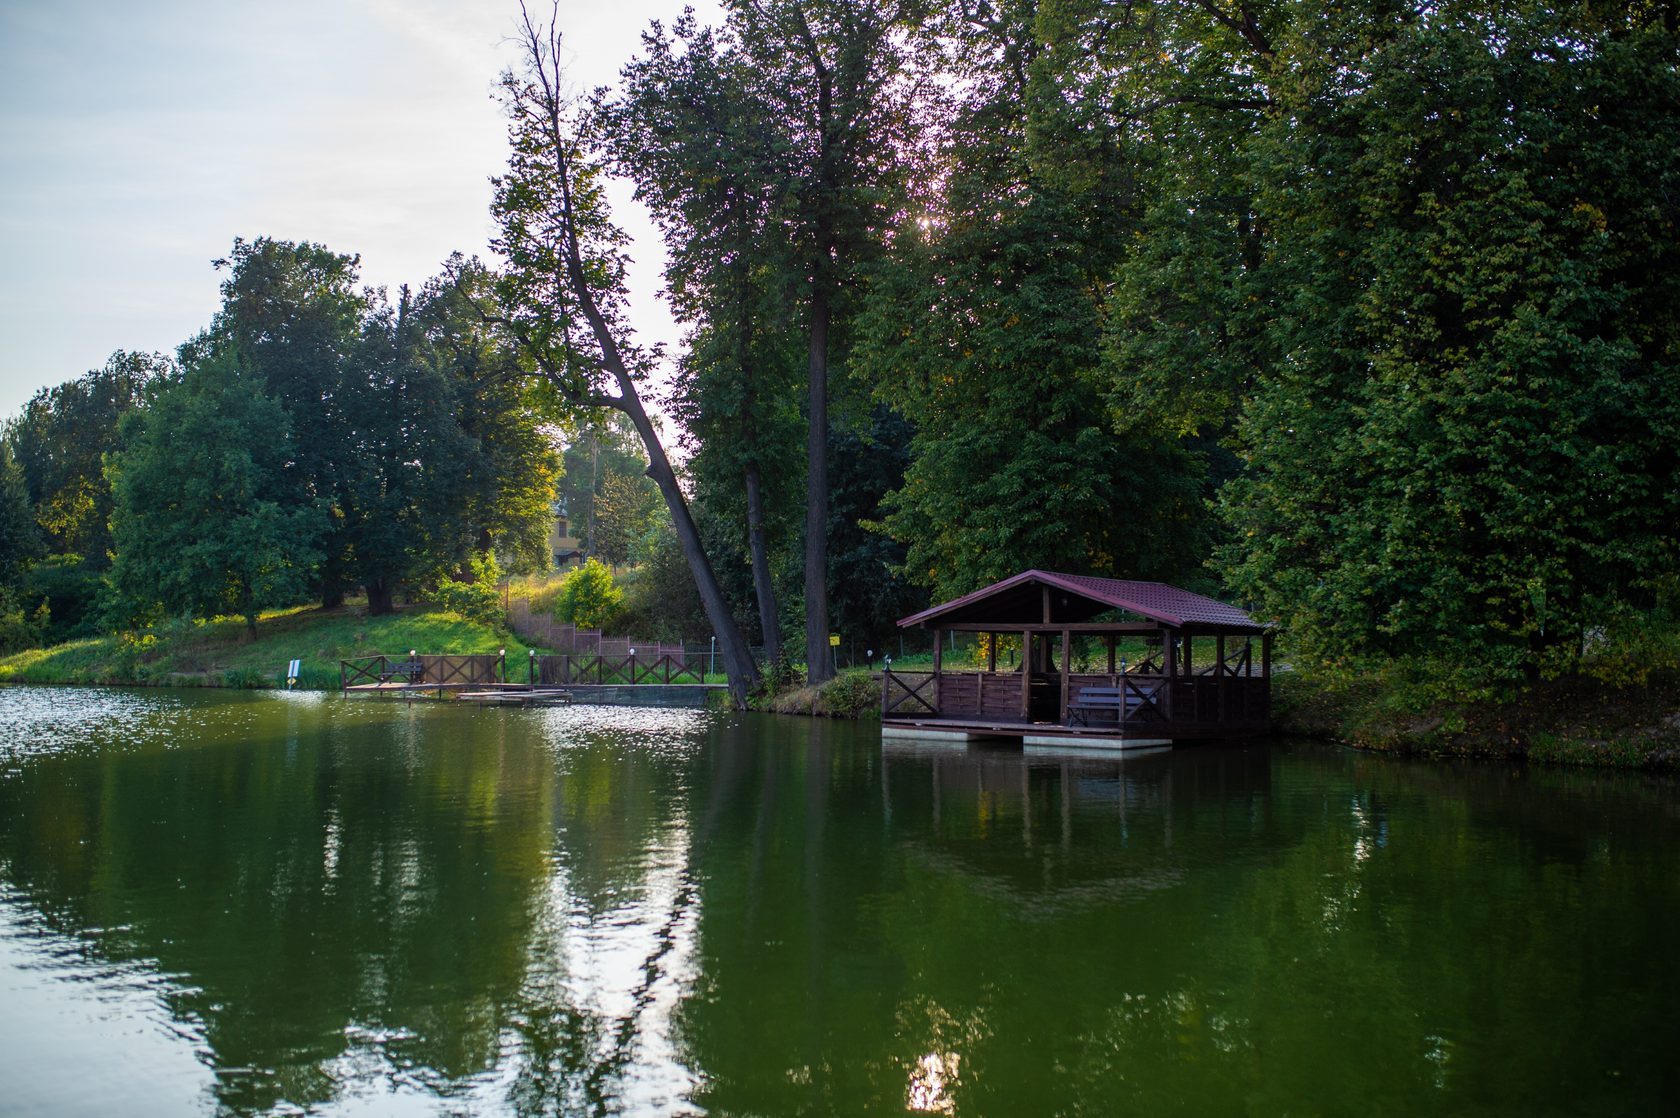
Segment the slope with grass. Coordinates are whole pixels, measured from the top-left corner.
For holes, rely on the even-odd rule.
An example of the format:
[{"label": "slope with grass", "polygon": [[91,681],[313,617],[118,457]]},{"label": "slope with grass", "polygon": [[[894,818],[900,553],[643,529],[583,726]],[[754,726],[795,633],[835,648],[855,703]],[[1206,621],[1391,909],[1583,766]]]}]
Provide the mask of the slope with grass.
[{"label": "slope with grass", "polygon": [[0,683],[222,686],[259,688],[281,686],[288,661],[302,660],[299,688],[321,690],[339,688],[339,659],[378,654],[406,655],[410,649],[424,653],[471,654],[506,650],[511,677],[520,679],[529,647],[508,631],[429,606],[405,608],[390,616],[368,617],[363,609],[353,605],[327,610],[303,607],[263,614],[255,639],[248,638],[242,619],[223,618],[207,621],[172,620],[137,633],[85,639],[47,648],[22,651],[0,659]]}]

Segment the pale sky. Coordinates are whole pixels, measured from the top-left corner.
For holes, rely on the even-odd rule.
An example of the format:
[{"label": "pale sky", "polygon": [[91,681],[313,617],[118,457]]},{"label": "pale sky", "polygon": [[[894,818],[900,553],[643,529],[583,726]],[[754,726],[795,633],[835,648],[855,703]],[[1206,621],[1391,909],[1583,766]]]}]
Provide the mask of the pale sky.
[{"label": "pale sky", "polygon": [[[363,281],[391,288],[424,283],[453,250],[487,255],[489,179],[505,162],[505,128],[493,94],[498,74],[516,59],[517,0],[102,0],[0,0],[0,419],[15,414],[34,391],[100,366],[114,349],[169,352],[209,322],[217,307],[220,276],[209,262],[228,253],[235,236],[309,240],[361,257]],[[675,20],[683,0],[560,0],[572,79],[582,88],[613,82],[651,19]],[[642,340],[675,343],[678,332],[659,296],[662,256],[656,232],[624,188],[614,209],[636,240],[633,303]],[[701,19],[716,18],[715,3],[699,0]]]}]

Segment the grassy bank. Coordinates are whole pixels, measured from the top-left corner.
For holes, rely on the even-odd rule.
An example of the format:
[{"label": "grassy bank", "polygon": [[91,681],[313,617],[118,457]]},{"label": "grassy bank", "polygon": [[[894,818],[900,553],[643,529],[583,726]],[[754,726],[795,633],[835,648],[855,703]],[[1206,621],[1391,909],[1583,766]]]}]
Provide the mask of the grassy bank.
[{"label": "grassy bank", "polygon": [[42,649],[25,650],[0,659],[0,682],[14,683],[266,687],[282,686],[286,664],[293,658],[303,660],[299,688],[325,690],[339,687],[339,659],[383,653],[492,653],[505,648],[512,678],[524,671],[527,646],[511,633],[432,607],[409,607],[387,617],[369,618],[360,606],[351,605],[330,610],[304,607],[264,614],[254,639],[248,635],[243,620],[169,621],[141,633],[91,638]]},{"label": "grassy bank", "polygon": [[775,713],[855,719],[878,716],[881,708],[881,682],[876,674],[862,668],[843,671],[822,685],[810,686],[796,679],[779,688],[772,688],[754,697],[752,708]]},{"label": "grassy bank", "polygon": [[1670,675],[1655,677],[1644,686],[1617,689],[1586,677],[1549,682],[1500,700],[1472,702],[1419,702],[1406,687],[1377,676],[1328,679],[1301,672],[1283,672],[1274,678],[1275,722],[1278,732],[1333,740],[1374,751],[1429,756],[1520,758],[1543,763],[1680,771],[1680,678]]}]

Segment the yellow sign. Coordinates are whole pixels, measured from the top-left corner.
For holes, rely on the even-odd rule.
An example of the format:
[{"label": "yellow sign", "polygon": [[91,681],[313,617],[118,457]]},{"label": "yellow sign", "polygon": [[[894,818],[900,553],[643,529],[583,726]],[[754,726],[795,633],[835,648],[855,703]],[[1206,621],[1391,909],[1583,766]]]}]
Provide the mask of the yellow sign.
[{"label": "yellow sign", "polygon": [[829,643],[831,647],[838,647],[841,643],[839,634],[830,634],[829,639]]}]

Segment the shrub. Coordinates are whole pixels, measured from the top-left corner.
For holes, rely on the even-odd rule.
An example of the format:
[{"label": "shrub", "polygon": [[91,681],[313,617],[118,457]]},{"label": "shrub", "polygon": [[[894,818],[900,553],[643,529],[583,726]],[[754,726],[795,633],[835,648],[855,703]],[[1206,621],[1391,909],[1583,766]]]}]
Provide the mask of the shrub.
[{"label": "shrub", "polygon": [[48,604],[44,601],[31,612],[24,603],[5,588],[0,587],[0,655],[40,645],[50,620]]},{"label": "shrub", "polygon": [[834,716],[855,718],[880,710],[882,698],[881,684],[870,671],[853,669],[840,673],[823,685],[819,694],[821,706]]},{"label": "shrub", "polygon": [[565,576],[561,584],[555,607],[556,620],[584,629],[604,629],[615,620],[623,601],[623,591],[615,584],[610,570],[598,560],[592,558]]},{"label": "shrub", "polygon": [[503,619],[502,601],[499,587],[500,571],[493,554],[486,554],[472,558],[472,581],[459,581],[446,576],[426,598],[431,601],[470,620],[492,625],[500,624]]},{"label": "shrub", "polygon": [[25,577],[22,595],[29,602],[46,601],[50,614],[50,625],[41,638],[46,643],[57,643],[96,632],[99,602],[105,591],[105,578],[100,572],[90,569],[79,555],[61,554],[47,557],[32,566]]}]

